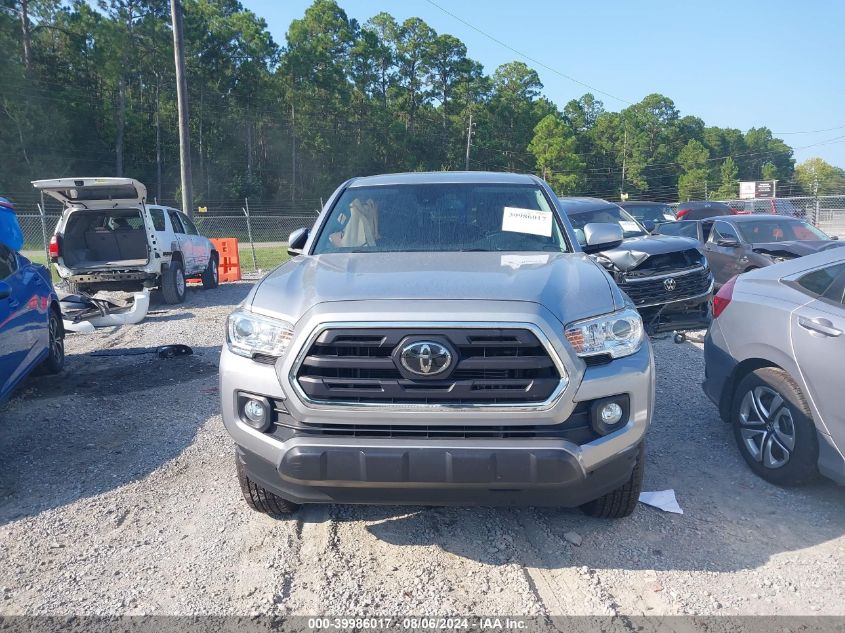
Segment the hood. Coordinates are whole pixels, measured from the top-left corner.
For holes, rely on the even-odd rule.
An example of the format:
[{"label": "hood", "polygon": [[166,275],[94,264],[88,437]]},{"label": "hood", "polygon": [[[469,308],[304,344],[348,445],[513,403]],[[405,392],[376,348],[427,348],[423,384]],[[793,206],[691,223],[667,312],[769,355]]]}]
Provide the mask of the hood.
[{"label": "hood", "polygon": [[608,258],[620,271],[626,271],[636,268],[649,257],[654,255],[687,251],[691,249],[697,250],[703,255],[700,243],[696,240],[689,238],[674,236],[655,235],[651,236],[643,236],[625,239],[618,247],[602,251],[598,256]]},{"label": "hood", "polygon": [[607,274],[587,256],[581,253],[504,252],[384,253],[329,254],[294,258],[265,277],[252,293],[251,306],[259,312],[283,315],[296,319],[315,305],[326,302],[368,300],[481,300],[532,302],[544,306],[563,323],[612,311],[615,307],[614,289]]},{"label": "hood", "polygon": [[815,240],[799,241],[785,241],[766,243],[755,243],[751,245],[753,251],[761,254],[788,259],[800,257],[834,248],[845,246],[845,242],[830,240]]}]

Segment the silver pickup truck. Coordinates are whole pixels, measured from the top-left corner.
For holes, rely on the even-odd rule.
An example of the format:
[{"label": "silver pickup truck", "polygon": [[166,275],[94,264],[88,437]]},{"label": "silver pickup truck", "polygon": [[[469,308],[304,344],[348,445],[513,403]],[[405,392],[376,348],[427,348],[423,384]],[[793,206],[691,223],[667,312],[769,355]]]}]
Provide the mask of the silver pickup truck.
[{"label": "silver pickup truck", "polygon": [[262,279],[229,318],[220,365],[223,422],[237,444],[236,469],[246,502],[254,509],[280,516],[303,503],[460,504],[579,506],[593,516],[620,517],[632,513],[640,492],[644,458],[643,440],[654,405],[654,370],[651,348],[638,312],[605,270],[587,255],[623,241],[618,225],[587,224],[581,247],[553,192],[544,181],[530,175],[443,172],[371,176],[347,181],[332,195],[312,229],[299,229],[288,240],[292,259]]}]

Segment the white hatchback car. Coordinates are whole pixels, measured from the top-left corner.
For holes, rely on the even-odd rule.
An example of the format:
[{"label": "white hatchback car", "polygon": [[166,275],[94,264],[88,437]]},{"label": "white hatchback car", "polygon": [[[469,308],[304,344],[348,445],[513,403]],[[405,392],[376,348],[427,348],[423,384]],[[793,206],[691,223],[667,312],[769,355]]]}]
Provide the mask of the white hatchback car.
[{"label": "white hatchback car", "polygon": [[204,289],[218,286],[218,268],[219,256],[211,241],[199,233],[191,220],[177,209],[146,203],[146,189],[142,183],[130,178],[63,178],[34,181],[33,186],[61,202],[65,207],[49,246],[50,258],[71,292],[95,292],[99,290],[118,290],[133,291],[142,288],[159,287],[166,303],[181,303],[186,293],[186,278],[201,278]]}]

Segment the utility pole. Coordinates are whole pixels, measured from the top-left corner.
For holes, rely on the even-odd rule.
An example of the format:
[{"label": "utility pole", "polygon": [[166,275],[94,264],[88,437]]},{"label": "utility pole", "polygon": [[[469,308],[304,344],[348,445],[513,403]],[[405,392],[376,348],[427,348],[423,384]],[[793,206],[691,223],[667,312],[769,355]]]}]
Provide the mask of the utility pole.
[{"label": "utility pole", "polygon": [[467,130],[467,140],[465,160],[465,170],[468,171],[470,170],[470,157],[472,134],[473,130],[472,115],[471,111],[469,117],[469,122]]},{"label": "utility pole", "polygon": [[185,65],[182,9],[180,0],[170,0],[173,36],[179,122],[180,155],[182,202],[183,211],[187,214],[189,218],[193,218],[192,183],[190,143],[188,121],[188,106],[187,83]]},{"label": "utility pole", "polygon": [[295,204],[296,194],[296,143],[295,120],[295,107],[293,103],[291,103],[291,125],[290,123],[291,131],[291,202]]},{"label": "utility pole", "polygon": [[623,154],[622,169],[621,178],[620,195],[620,199],[625,200],[625,179],[626,171],[627,149],[627,124],[624,129],[623,144]]}]

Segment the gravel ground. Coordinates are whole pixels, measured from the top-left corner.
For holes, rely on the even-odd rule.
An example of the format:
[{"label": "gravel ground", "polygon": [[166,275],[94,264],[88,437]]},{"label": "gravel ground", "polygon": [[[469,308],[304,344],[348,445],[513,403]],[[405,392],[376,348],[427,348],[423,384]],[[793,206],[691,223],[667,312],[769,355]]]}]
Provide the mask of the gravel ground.
[{"label": "gravel ground", "polygon": [[[658,407],[649,433],[645,489],[674,488],[685,514],[673,516],[642,505],[631,518],[618,521],[591,520],[574,510],[309,506],[290,520],[275,520],[249,510],[242,501],[234,474],[233,447],[218,414],[216,369],[225,315],[248,293],[250,283],[237,283],[211,291],[190,290],[187,302],[177,309],[160,306],[141,325],[67,337],[68,365],[61,377],[31,378],[0,411],[0,615],[237,614],[385,614],[596,615],[745,614],[845,614],[845,511],[845,489],[826,482],[791,490],[778,489],[752,476],[739,456],[731,435],[699,387],[704,367],[699,343],[657,341]],[[194,356],[161,361],[154,355],[90,356],[91,351],[128,349],[181,342],[193,346]]]}]

